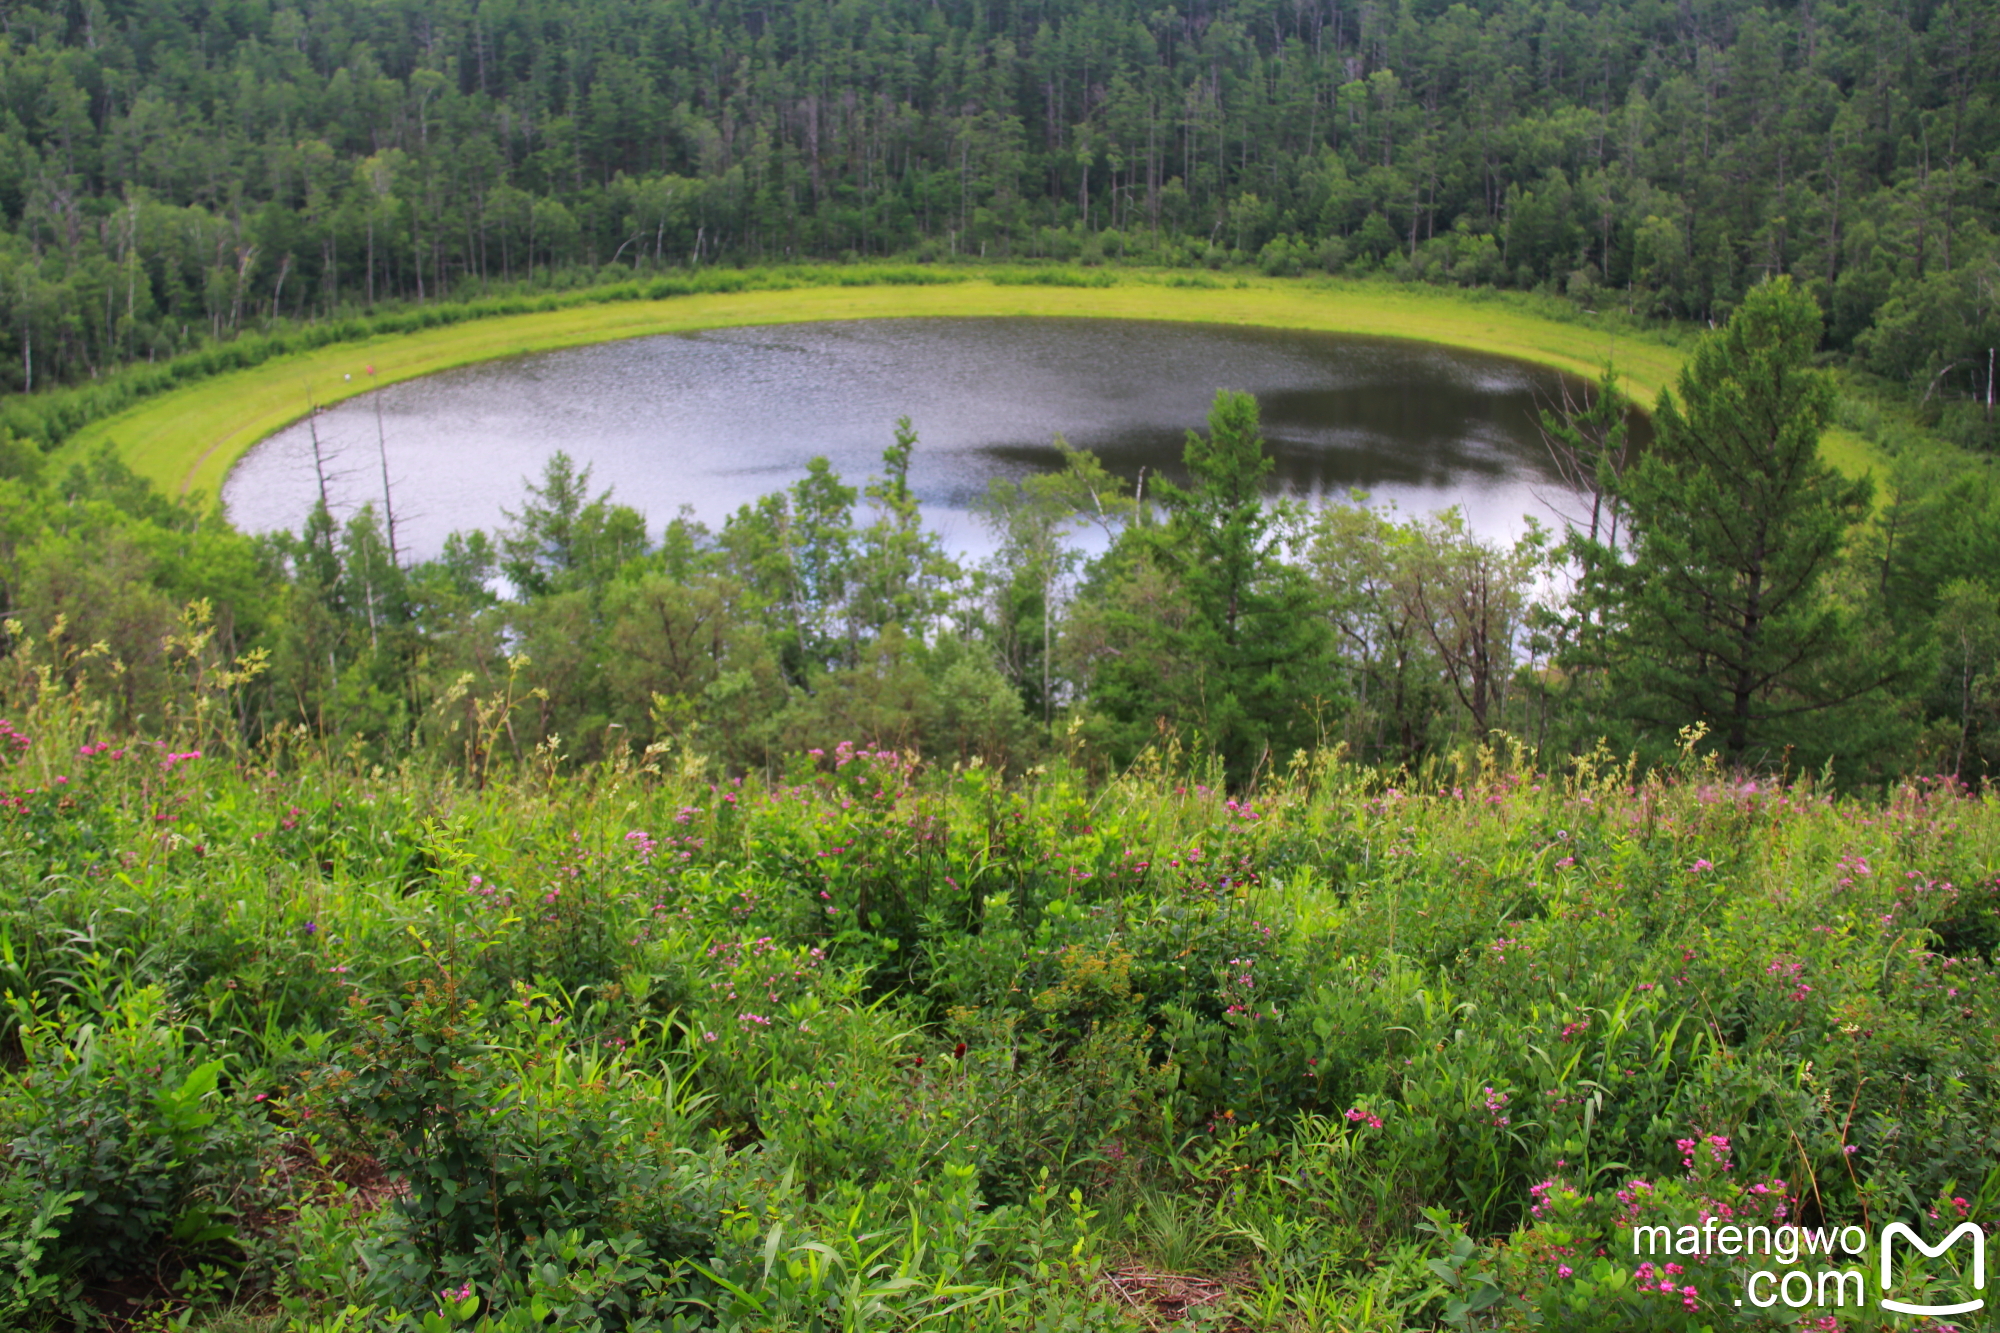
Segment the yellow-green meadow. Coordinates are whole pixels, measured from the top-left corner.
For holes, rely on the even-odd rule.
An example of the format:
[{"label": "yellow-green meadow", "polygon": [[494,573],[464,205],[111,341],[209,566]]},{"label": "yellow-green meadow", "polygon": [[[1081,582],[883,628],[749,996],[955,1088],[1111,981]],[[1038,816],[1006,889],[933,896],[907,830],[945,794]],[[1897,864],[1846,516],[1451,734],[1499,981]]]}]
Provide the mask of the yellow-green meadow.
[{"label": "yellow-green meadow", "polygon": [[[1159,274],[1138,273],[1106,286],[1016,285],[979,278],[933,285],[809,286],[582,305],[545,312],[491,317],[413,333],[381,336],[280,358],[152,399],[79,431],[71,448],[111,442],[134,470],[175,494],[217,495],[231,467],[252,445],[310,411],[377,386],[511,355],[642,336],[735,326],[876,318],[998,316],[1144,319],[1262,326],[1411,339],[1515,358],[1590,377],[1611,361],[1636,399],[1647,405],[1678,371],[1682,353],[1662,340],[1539,316],[1509,301],[1435,289],[1366,283],[1248,278],[1210,285],[1175,283]],[[1827,459],[1851,474],[1879,468],[1879,459],[1861,438],[1836,430],[1824,442]]]}]

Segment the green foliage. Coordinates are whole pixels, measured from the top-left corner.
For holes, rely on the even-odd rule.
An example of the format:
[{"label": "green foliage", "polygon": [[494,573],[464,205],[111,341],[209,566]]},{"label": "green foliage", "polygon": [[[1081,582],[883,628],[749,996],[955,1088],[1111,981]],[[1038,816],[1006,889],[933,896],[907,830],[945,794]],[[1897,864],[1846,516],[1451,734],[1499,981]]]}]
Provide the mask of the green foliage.
[{"label": "green foliage", "polygon": [[27,1061],[0,1089],[0,1115],[10,1167],[45,1190],[45,1203],[13,1216],[15,1273],[10,1298],[29,1310],[57,1295],[57,1279],[78,1273],[97,1279],[126,1275],[168,1240],[189,1254],[229,1246],[237,1233],[233,1217],[260,1135],[256,1116],[218,1091],[227,1057],[207,1058],[184,1022],[173,1019],[160,988],[139,986],[108,997],[96,1013],[61,1008],[47,1019],[29,1017],[15,1029]]},{"label": "green foliage", "polygon": [[51,1323],[56,1315],[76,1315],[75,1286],[68,1280],[69,1267],[60,1253],[61,1226],[81,1197],[12,1171],[0,1179],[0,1275],[0,1316],[11,1327],[31,1329]]},{"label": "green foliage", "polygon": [[576,1043],[565,1026],[589,1019],[521,986],[497,1023],[444,971],[410,983],[403,994],[352,1000],[354,1041],[316,1076],[312,1101],[384,1132],[384,1164],[409,1186],[395,1205],[395,1223],[370,1261],[371,1286],[381,1300],[403,1304],[420,1299],[439,1281],[476,1281],[498,1292],[525,1281],[512,1298],[517,1305],[544,1303],[543,1270],[568,1271],[561,1306],[624,1311],[713,1247],[717,1217],[745,1185],[720,1144],[702,1130],[685,1079],[648,1062],[658,1030]]},{"label": "green foliage", "polygon": [[1560,411],[1544,409],[1539,413],[1541,431],[1568,490],[1588,505],[1587,515],[1573,522],[1584,542],[1618,544],[1620,511],[1613,492],[1632,459],[1630,432],[1632,408],[1626,396],[1619,388],[1616,367],[1609,364],[1581,402],[1571,399],[1566,385]]},{"label": "green foliage", "polygon": [[[539,663],[474,654],[393,765],[326,730],[239,731],[261,676],[221,655],[202,617],[176,627],[156,740],[134,737],[105,656],[18,631],[0,688],[0,983],[23,1058],[0,1098],[0,1295],[29,1326],[158,1274],[157,1297],[203,1320],[238,1299],[309,1329],[934,1327],[1120,1328],[1147,1263],[1195,1268],[1218,1318],[1298,1328],[1581,1327],[1601,1308],[1638,1325],[1754,1328],[1720,1264],[1697,1278],[1696,1308],[1638,1288],[1607,1199],[1643,1179],[1668,1211],[1760,1205],[1781,1178],[1788,1208],[1846,1224],[1998,1199],[1993,967],[2000,934],[2000,825],[1991,796],[1938,776],[1867,793],[1726,769],[1693,727],[1664,759],[1541,756],[1503,734],[1445,757],[1432,736],[1395,771],[1321,748],[1243,776],[1168,739],[1106,776],[1081,726],[1034,767],[926,757],[954,698],[965,728],[1018,726],[1023,693],[930,596],[893,458],[870,536],[830,472],[716,535],[683,523],[590,586],[480,603],[461,583],[482,559],[468,544],[409,584],[460,589],[452,617],[499,636],[516,606],[579,626],[578,662],[610,643],[658,654],[562,701],[527,684]],[[1224,663],[1228,569],[1249,570],[1239,605],[1274,620],[1290,580],[1312,578],[1322,625],[1359,644],[1349,675],[1385,737],[1405,714],[1451,737],[1561,697],[1565,681],[1476,674],[1468,663],[1543,627],[1518,589],[1547,564],[1541,542],[1496,551],[1453,522],[1343,509],[1302,524],[1256,500],[1254,439],[1240,412],[1217,432],[1228,445],[1157,523],[1114,501],[1090,459],[998,499],[1015,589],[1047,598],[1071,568],[1048,535],[1108,516],[1203,627]],[[1967,752],[1983,742],[1989,589],[1968,579],[1909,622],[1957,633]],[[331,539],[333,582],[300,581],[368,670],[435,671],[420,653],[362,658],[367,623],[351,599],[368,534],[321,528],[301,542]],[[564,760],[552,717],[634,709],[654,739]],[[716,709],[759,657],[773,715]],[[887,728],[920,721],[923,750],[856,740],[865,708]],[[752,719],[764,762],[732,774],[713,754]],[[1219,556],[1205,571],[1142,549],[1181,522],[1175,541]],[[1449,712],[1431,720],[1382,698],[1398,676]],[[885,607],[929,624],[849,630]],[[1684,1149],[1727,1139],[1730,1170]],[[1310,544],[1296,567],[1273,556],[1292,535]],[[1049,706],[1067,705],[1059,641]]]},{"label": "green foliage", "polygon": [[540,483],[528,482],[521,510],[507,513],[512,527],[500,544],[502,556],[498,566],[519,592],[531,596],[601,585],[621,564],[639,554],[645,543],[643,518],[634,510],[610,503],[610,492],[590,495],[590,466],[579,468],[567,454],[557,450],[547,462]]},{"label": "green foliage", "polygon": [[1870,484],[1844,478],[1817,457],[1818,441],[1833,411],[1834,391],[1827,373],[1810,367],[1822,324],[1811,299],[1781,279],[1753,288],[1724,329],[1697,344],[1674,397],[1663,392],[1656,415],[1657,441],[1614,482],[1612,494],[1633,529],[1630,561],[1607,543],[1584,539],[1585,564],[1608,608],[1602,651],[1611,668],[1611,689],[1637,717],[1657,728],[1682,722],[1706,726],[1733,761],[1770,760],[1785,746],[1835,754],[1846,746],[1812,744],[1807,729],[1816,715],[1845,707],[1837,726],[1851,728],[1862,700],[1879,709],[1880,691],[1903,665],[1853,625],[1859,609],[1845,604],[1832,588],[1842,547],[1869,512]]},{"label": "green foliage", "polygon": [[1096,455],[1074,448],[1059,434],[1053,444],[1064,462],[1060,471],[1029,476],[1017,482],[996,477],[976,507],[1001,545],[987,568],[995,586],[986,637],[1031,714],[1046,724],[1053,720],[1056,703],[1057,600],[1067,592],[1083,562],[1082,553],[1065,542],[1067,537],[1094,528],[1109,541],[1137,515],[1139,505],[1105,469]]},{"label": "green foliage", "polygon": [[1311,587],[1298,568],[1284,561],[1280,516],[1262,497],[1261,482],[1272,466],[1259,432],[1257,402],[1248,394],[1220,391],[1210,411],[1208,437],[1189,431],[1185,455],[1191,485],[1158,484],[1165,521],[1126,527],[1101,578],[1102,646],[1091,670],[1092,704],[1115,725],[1109,737],[1114,758],[1126,761],[1159,730],[1186,731],[1221,758],[1233,782],[1289,760],[1294,750],[1316,740],[1315,716],[1340,706],[1326,688],[1331,642]]},{"label": "green foliage", "polygon": [[1547,534],[1535,525],[1509,549],[1476,536],[1454,509],[1424,521],[1355,506],[1328,506],[1312,516],[1304,559],[1333,633],[1354,704],[1341,723],[1341,734],[1357,753],[1369,758],[1415,764],[1462,734],[1481,742],[1509,719],[1528,725],[1540,720],[1531,709],[1544,645],[1523,632],[1550,614],[1548,606],[1531,602],[1529,590],[1550,563]]}]

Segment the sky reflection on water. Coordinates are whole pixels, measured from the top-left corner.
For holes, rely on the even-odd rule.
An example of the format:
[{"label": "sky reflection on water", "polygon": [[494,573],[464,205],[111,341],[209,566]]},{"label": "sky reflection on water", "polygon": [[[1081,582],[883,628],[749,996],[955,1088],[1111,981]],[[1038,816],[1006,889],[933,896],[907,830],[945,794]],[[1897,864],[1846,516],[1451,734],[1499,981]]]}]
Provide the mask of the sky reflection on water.
[{"label": "sky reflection on water", "polygon": [[[1559,495],[1534,418],[1561,391],[1556,373],[1496,358],[1406,342],[1263,328],[1067,318],[882,319],[742,328],[659,336],[521,356],[440,373],[346,401],[319,416],[319,438],[337,456],[330,491],[343,512],[380,497],[376,397],[396,496],[399,536],[417,558],[435,555],[450,530],[496,526],[558,448],[593,468],[593,483],[645,513],[655,532],[684,505],[715,526],[739,505],[790,484],[819,453],[856,487],[878,468],[898,415],[910,416],[921,437],[911,477],[929,522],[957,552],[980,555],[993,543],[967,507],[992,479],[1055,464],[1054,435],[1097,452],[1117,475],[1178,474],[1186,430],[1201,426],[1216,388],[1247,389],[1259,396],[1276,489],[1315,499],[1344,500],[1352,488],[1416,514],[1458,504],[1475,530],[1501,538],[1521,532],[1525,513],[1547,520]],[[232,473],[223,494],[234,521],[251,531],[299,527],[316,493],[309,432],[302,422],[257,445]]]}]

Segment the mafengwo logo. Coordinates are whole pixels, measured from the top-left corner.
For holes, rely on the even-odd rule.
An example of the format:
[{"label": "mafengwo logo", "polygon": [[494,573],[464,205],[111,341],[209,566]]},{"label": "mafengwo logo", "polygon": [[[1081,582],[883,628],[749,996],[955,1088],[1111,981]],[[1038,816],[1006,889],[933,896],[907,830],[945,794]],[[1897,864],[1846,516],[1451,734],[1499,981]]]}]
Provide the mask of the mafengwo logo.
[{"label": "mafengwo logo", "polygon": [[[1767,1310],[1780,1306],[1793,1310],[1866,1307],[1868,1233],[1859,1226],[1833,1228],[1786,1225],[1730,1225],[1711,1215],[1699,1226],[1640,1225],[1633,1229],[1634,1256],[1728,1257],[1746,1260],[1775,1259],[1775,1266],[1751,1268],[1735,1305]],[[1926,1259],[1942,1259],[1964,1241],[1970,1242],[1970,1267],[1959,1271],[1972,1293],[1984,1293],[1986,1235],[1979,1225],[1967,1219],[1934,1245],[1905,1222],[1885,1226],[1877,1242],[1879,1285],[1875,1305],[1896,1314],[1934,1318],[1972,1314],[1986,1308],[1983,1294],[1964,1300],[1912,1299],[1895,1294],[1898,1285],[1923,1287],[1923,1279],[1907,1282],[1908,1251],[1913,1249]],[[1652,1262],[1641,1267],[1641,1282],[1657,1274]],[[1671,1262],[1660,1271],[1673,1275],[1683,1271]],[[1694,1308],[1694,1286],[1688,1286],[1689,1308]],[[1809,1266],[1815,1256],[1827,1267]]]},{"label": "mafengwo logo", "polygon": [[1985,1285],[1985,1236],[1981,1228],[1970,1220],[1963,1223],[1934,1247],[1904,1223],[1892,1223],[1883,1230],[1880,1241],[1880,1278],[1883,1295],[1879,1302],[1883,1309],[1898,1313],[1933,1317],[1977,1312],[1986,1305],[1983,1297],[1951,1304],[1923,1304],[1900,1301],[1887,1296],[1895,1281],[1894,1247],[1899,1237],[1905,1239],[1925,1256],[1931,1258],[1940,1258],[1961,1239],[1969,1238],[1972,1245],[1971,1288],[1983,1292]]}]

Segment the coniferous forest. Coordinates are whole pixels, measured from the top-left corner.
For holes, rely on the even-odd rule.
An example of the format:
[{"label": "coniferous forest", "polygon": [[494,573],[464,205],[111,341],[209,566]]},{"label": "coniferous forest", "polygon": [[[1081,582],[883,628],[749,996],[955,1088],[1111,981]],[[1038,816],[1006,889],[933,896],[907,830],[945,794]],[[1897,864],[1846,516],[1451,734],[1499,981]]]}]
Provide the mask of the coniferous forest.
[{"label": "coniferous forest", "polygon": [[71,382],[283,320],[322,319],[389,301],[433,302],[505,283],[559,283],[611,269],[849,257],[1120,259],[1390,274],[1413,281],[1537,288],[1649,315],[1718,322],[1759,278],[1790,273],[1827,311],[1826,347],[1933,402],[1983,401],[1994,326],[1993,168],[2000,23],[1987,4],[1352,4],[1337,0],[1044,3],[357,3],[66,4],[6,11],[0,146],[5,373],[12,388]]},{"label": "coniferous forest", "polygon": [[[2000,489],[1993,424],[2000,12],[1991,4],[1101,2],[70,3],[0,18],[0,1328],[232,1333],[1227,1331],[1976,1330],[1982,1271],[1963,1249],[1890,1263],[1890,1222],[1928,1238],[2000,1218]],[[1461,516],[1276,496],[1255,397],[1221,390],[1173,476],[1119,477],[1082,449],[979,500],[991,554],[955,555],[928,526],[909,477],[924,441],[906,418],[865,478],[818,460],[722,520],[640,513],[555,451],[495,526],[412,551],[390,496],[348,510],[321,500],[284,532],[239,532],[206,496],[163,493],[117,448],[71,438],[143,397],[312,348],[505,313],[765,286],[976,281],[1077,286],[1477,289],[1438,301],[1607,330],[1685,354],[1665,394],[1633,404],[1616,361],[1540,413],[1568,521],[1496,542]]]}]

